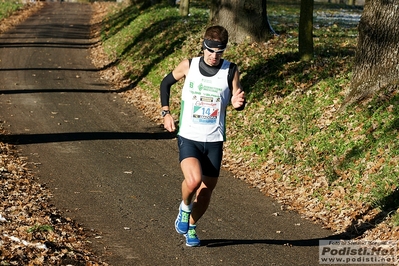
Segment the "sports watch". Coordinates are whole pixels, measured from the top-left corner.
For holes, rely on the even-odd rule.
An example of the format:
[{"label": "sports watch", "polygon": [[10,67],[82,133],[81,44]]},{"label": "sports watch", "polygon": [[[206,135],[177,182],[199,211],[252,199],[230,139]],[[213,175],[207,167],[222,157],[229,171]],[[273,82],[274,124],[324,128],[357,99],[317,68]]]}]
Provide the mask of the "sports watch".
[{"label": "sports watch", "polygon": [[168,114],[170,114],[170,110],[162,110],[161,115],[163,117],[164,117]]}]

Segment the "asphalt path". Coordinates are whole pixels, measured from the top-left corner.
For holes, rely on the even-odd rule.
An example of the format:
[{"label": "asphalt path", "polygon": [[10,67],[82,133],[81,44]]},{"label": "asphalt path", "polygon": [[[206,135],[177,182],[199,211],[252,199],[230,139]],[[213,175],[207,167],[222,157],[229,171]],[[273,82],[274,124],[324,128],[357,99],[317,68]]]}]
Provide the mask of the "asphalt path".
[{"label": "asphalt path", "polygon": [[90,61],[89,47],[93,44],[89,37],[89,19],[92,11],[89,5],[69,3],[48,3],[44,8],[14,29],[0,36],[0,119],[5,121],[6,128],[10,133],[6,141],[16,144],[21,153],[34,165],[40,182],[45,183],[54,195],[53,201],[57,208],[92,232],[93,236],[89,239],[95,252],[103,256],[105,261],[114,266],[131,265],[318,265],[319,239],[331,236],[330,232],[301,218],[298,214],[280,210],[282,206],[223,170],[208,211],[198,224],[198,234],[201,240],[201,247],[191,248],[185,246],[184,238],[175,232],[174,223],[180,200],[180,185],[182,178],[177,159],[178,153],[176,139],[152,122],[133,106],[128,104],[100,78],[100,74]]}]

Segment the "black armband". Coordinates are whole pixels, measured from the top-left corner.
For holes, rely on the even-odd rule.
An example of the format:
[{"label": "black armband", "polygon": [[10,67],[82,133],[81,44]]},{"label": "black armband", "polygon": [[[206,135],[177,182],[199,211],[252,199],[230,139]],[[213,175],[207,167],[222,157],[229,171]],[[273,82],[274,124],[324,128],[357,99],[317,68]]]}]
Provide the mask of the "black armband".
[{"label": "black armband", "polygon": [[165,76],[161,83],[160,88],[160,97],[162,106],[169,106],[170,90],[172,85],[176,83],[177,81],[174,77],[171,71],[169,74]]}]

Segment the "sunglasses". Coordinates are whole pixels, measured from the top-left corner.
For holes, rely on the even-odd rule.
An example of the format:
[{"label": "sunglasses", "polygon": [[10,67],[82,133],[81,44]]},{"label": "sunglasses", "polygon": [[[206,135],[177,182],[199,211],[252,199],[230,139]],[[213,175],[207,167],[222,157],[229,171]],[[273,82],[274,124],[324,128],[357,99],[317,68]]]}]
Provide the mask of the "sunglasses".
[{"label": "sunglasses", "polygon": [[207,51],[211,53],[222,54],[223,53],[225,49],[217,50],[216,51],[210,48],[206,47]]}]

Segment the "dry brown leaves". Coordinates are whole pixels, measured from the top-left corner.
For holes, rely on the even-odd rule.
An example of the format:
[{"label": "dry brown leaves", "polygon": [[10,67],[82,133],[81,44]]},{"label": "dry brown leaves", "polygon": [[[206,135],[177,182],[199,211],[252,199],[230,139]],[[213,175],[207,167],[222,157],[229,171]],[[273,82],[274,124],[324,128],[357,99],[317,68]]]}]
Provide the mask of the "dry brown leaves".
[{"label": "dry brown leaves", "polygon": [[0,142],[0,196],[0,265],[106,265],[89,250],[87,244],[87,234],[83,228],[72,220],[63,216],[54,206],[50,205],[51,194],[47,188],[39,183],[28,169],[27,164],[24,159],[19,157],[13,146]]}]

